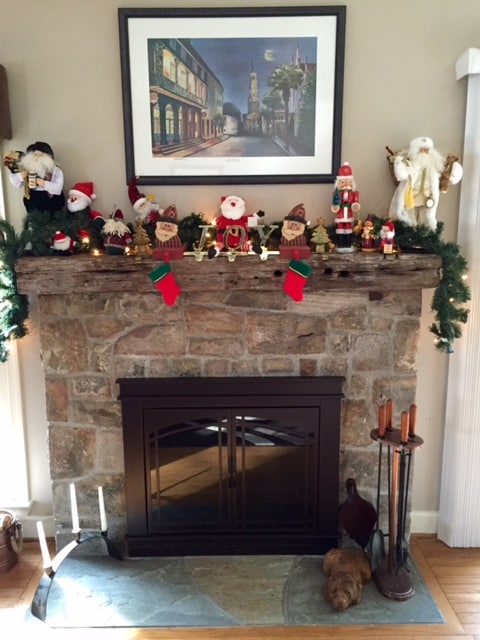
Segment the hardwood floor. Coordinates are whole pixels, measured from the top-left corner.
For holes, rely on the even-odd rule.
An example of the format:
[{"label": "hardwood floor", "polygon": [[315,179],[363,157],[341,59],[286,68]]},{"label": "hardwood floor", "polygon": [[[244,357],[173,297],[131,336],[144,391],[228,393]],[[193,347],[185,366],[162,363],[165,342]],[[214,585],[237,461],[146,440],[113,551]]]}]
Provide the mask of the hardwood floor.
[{"label": "hardwood floor", "polygon": [[[38,640],[45,638],[76,640],[90,639],[113,640],[330,640],[334,638],[360,640],[420,640],[424,639],[455,640],[480,640],[480,549],[451,549],[433,537],[416,535],[411,538],[411,552],[445,619],[445,624],[421,625],[289,627],[268,627],[216,629],[193,628],[173,629],[115,629],[53,630],[36,619],[28,629],[28,637]],[[21,631],[23,614],[29,608],[43,569],[37,542],[26,542],[18,563],[10,572],[0,575],[0,629],[3,638],[9,630]]]}]

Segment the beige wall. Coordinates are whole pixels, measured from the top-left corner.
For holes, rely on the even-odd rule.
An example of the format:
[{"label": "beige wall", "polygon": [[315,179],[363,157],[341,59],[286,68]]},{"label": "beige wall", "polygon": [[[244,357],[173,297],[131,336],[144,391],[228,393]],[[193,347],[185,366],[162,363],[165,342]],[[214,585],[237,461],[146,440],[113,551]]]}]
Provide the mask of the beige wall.
[{"label": "beige wall", "polygon": [[[426,134],[433,138],[439,151],[462,154],[466,83],[455,79],[455,62],[467,48],[478,46],[479,0],[404,0],[400,3],[383,0],[346,0],[347,16],[342,159],[351,162],[360,193],[363,214],[386,215],[393,188],[385,159],[385,144],[395,148],[406,146],[411,138]],[[128,219],[132,213],[127,194],[124,160],[123,124],[117,14],[118,0],[0,0],[0,61],[8,72],[14,139],[2,142],[1,155],[9,148],[23,149],[34,140],[49,141],[64,172],[67,189],[78,181],[94,181],[97,195],[95,207],[107,216],[114,207],[121,207]],[[431,290],[424,295],[423,324],[419,357],[419,382],[418,387],[419,431],[427,443],[416,457],[413,510],[435,512],[438,507],[446,377],[448,357],[435,351],[428,327]],[[31,392],[32,382],[41,378],[33,311],[32,335],[21,344],[30,460],[42,460],[32,473],[33,499],[48,500],[49,493],[45,460],[46,428],[41,394]],[[320,214],[328,219],[332,185],[292,185],[273,186],[245,185],[240,188],[251,210],[264,209],[271,220],[284,216],[292,205],[304,201],[308,220],[315,221]],[[174,202],[181,216],[194,212],[216,212],[221,194],[240,191],[238,187],[214,186],[160,187],[148,188],[164,206]],[[445,240],[455,240],[459,192],[458,186],[442,198],[438,217],[445,222]],[[20,194],[12,188],[3,172],[8,217],[18,228],[24,215]],[[167,6],[251,6],[254,2],[172,2]],[[160,2],[130,0],[123,6],[158,7]],[[260,5],[333,4],[328,2],[289,2],[278,0]]]}]

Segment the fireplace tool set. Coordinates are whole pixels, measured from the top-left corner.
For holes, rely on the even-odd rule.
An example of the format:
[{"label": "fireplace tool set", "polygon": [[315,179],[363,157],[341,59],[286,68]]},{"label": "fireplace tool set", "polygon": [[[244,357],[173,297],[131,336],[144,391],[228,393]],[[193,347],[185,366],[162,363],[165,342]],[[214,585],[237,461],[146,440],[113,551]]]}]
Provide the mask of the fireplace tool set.
[{"label": "fireplace tool set", "polygon": [[[406,600],[413,596],[414,588],[409,577],[408,566],[409,546],[405,535],[407,515],[407,507],[410,479],[412,453],[423,444],[423,440],[416,433],[417,405],[411,405],[409,411],[402,411],[400,428],[393,428],[393,402],[389,399],[385,405],[380,405],[378,413],[378,428],[371,431],[371,438],[379,443],[379,452],[377,498],[377,526],[370,539],[368,549],[371,558],[373,578],[380,592],[388,598],[396,600]],[[380,490],[382,479],[382,465],[384,456],[383,447],[387,448],[388,512],[388,532],[387,536],[379,529]],[[388,538],[388,553],[384,552],[384,537]]]},{"label": "fireplace tool set", "polygon": [[103,498],[103,487],[98,487],[100,511],[100,531],[83,534],[80,528],[76,501],[75,486],[70,483],[70,492],[72,515],[72,533],[75,537],[51,559],[48,549],[42,521],[37,522],[37,526],[44,570],[43,574],[32,600],[31,613],[45,623],[47,612],[47,601],[52,583],[60,566],[73,550],[86,541],[97,538],[105,542],[109,555],[119,560],[123,560],[123,555],[119,546],[109,538]]}]

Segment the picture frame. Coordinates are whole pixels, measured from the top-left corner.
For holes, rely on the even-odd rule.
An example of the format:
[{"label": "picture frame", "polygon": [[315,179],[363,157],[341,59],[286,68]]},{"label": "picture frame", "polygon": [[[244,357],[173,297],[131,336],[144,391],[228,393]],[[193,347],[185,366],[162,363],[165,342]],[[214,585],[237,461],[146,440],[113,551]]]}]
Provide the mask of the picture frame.
[{"label": "picture frame", "polygon": [[127,184],[134,176],[138,184],[174,184],[321,183],[334,182],[341,159],[341,146],[346,7],[342,5],[269,8],[118,8],[126,170]]}]

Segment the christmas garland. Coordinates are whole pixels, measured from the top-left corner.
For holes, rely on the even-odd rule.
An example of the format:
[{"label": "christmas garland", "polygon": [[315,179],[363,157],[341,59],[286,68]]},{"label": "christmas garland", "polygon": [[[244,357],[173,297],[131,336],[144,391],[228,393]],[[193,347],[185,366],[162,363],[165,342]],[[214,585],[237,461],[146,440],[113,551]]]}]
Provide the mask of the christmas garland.
[{"label": "christmas garland", "polygon": [[[0,221],[0,363],[8,360],[8,340],[23,338],[27,333],[25,323],[28,318],[28,297],[18,293],[15,266],[16,260],[27,252],[39,256],[51,253],[50,244],[53,233],[59,228],[65,230],[75,238],[80,226],[88,226],[87,220],[80,220],[61,211],[54,220],[47,212],[31,212],[26,217],[21,235],[17,236],[13,227],[4,220]],[[433,295],[431,307],[435,314],[430,330],[434,334],[436,349],[451,354],[454,340],[462,336],[461,324],[467,323],[468,310],[462,307],[470,298],[470,291],[465,279],[467,264],[456,244],[442,241],[443,223],[439,222],[435,232],[425,227],[412,228],[396,220],[395,225],[395,243],[402,252],[420,252],[440,255],[442,260],[441,279]],[[201,235],[200,226],[207,224],[201,214],[192,213],[179,222],[179,235],[189,250]],[[269,239],[273,245],[279,242],[282,222],[278,222]],[[374,224],[373,234],[378,237],[385,219],[373,216]],[[335,226],[326,228],[331,241],[335,243]],[[312,230],[307,230],[307,238],[312,235]],[[361,239],[357,233],[356,241]]]},{"label": "christmas garland", "polygon": [[8,358],[8,340],[13,339],[20,339],[27,334],[26,322],[29,310],[27,296],[18,294],[15,264],[22,252],[22,244],[13,227],[6,220],[0,220],[0,363],[6,362]]},{"label": "christmas garland", "polygon": [[[430,308],[435,312],[434,321],[429,328],[435,337],[434,342],[437,349],[447,353],[453,353],[453,341],[462,336],[461,324],[467,323],[469,311],[461,306],[470,300],[470,290],[466,282],[467,261],[461,254],[457,244],[450,242],[444,242],[441,238],[444,225],[442,221],[437,223],[437,229],[433,231],[425,226],[411,227],[399,221],[395,221],[395,243],[402,252],[420,252],[439,255],[442,260],[441,276],[439,284],[434,292]],[[374,222],[374,234],[378,237],[381,228],[385,220],[372,215]]]}]

